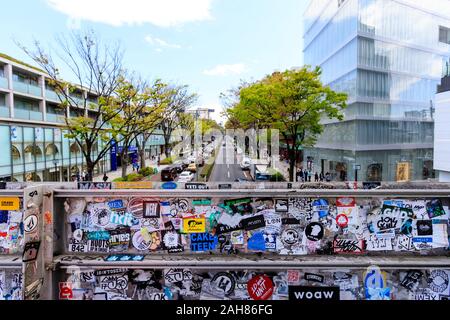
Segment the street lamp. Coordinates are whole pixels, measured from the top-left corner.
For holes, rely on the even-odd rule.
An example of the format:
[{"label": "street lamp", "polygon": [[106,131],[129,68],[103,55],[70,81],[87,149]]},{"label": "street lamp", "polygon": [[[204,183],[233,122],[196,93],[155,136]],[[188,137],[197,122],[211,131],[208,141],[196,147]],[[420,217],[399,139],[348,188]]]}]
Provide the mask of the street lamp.
[{"label": "street lamp", "polygon": [[58,180],[58,172],[57,168],[59,163],[59,160],[55,159],[54,159],[53,163],[55,168],[56,180]]}]

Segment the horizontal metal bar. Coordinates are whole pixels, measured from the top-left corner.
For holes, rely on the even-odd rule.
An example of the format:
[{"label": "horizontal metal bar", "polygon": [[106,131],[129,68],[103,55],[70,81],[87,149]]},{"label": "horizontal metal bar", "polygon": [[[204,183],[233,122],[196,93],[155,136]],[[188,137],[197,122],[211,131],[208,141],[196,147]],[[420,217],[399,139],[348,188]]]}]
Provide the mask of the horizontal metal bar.
[{"label": "horizontal metal bar", "polygon": [[105,197],[128,197],[132,196],[137,197],[221,197],[225,198],[232,197],[330,197],[349,196],[359,198],[368,197],[413,198],[420,197],[425,198],[446,197],[450,197],[450,189],[434,190],[393,190],[389,189],[383,190],[369,190],[327,189],[239,189],[217,190],[156,190],[154,189],[142,190],[63,190],[54,190],[54,196],[58,198],[62,198]]},{"label": "horizontal metal bar", "polygon": [[81,260],[64,261],[64,256],[60,256],[54,261],[59,264],[59,268],[66,269],[70,267],[89,268],[103,269],[112,268],[129,268],[160,269],[176,267],[181,268],[213,270],[245,270],[249,269],[266,270],[281,270],[311,268],[318,269],[331,269],[335,268],[358,269],[364,269],[370,266],[376,266],[386,269],[437,268],[450,268],[450,258],[446,257],[358,257],[353,256],[349,257],[329,257],[319,256],[299,257],[288,259],[268,259],[270,258],[253,259],[230,257],[216,257],[212,258],[207,256],[203,257],[192,258],[180,257],[171,259],[166,257],[146,257],[144,261],[124,262],[108,262],[104,261],[100,258],[97,260],[85,260],[78,258]]},{"label": "horizontal metal bar", "polygon": [[23,194],[24,190],[19,190],[15,189],[11,190],[2,189],[1,191],[0,189],[0,197],[8,197],[12,196],[23,197]]}]

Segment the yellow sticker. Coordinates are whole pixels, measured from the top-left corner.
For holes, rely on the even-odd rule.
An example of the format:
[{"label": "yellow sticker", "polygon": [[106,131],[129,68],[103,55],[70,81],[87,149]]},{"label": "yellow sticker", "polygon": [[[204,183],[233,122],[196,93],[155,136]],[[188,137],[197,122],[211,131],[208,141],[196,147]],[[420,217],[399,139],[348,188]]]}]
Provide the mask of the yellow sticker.
[{"label": "yellow sticker", "polygon": [[152,189],[153,187],[153,185],[151,181],[143,181],[139,182],[115,182],[114,185],[114,189]]},{"label": "yellow sticker", "polygon": [[186,233],[205,233],[206,231],[206,220],[204,219],[193,218],[191,219],[183,219],[183,232]]},{"label": "yellow sticker", "polygon": [[15,211],[20,209],[20,199],[18,198],[2,198],[4,197],[0,198],[0,210],[8,210]]},{"label": "yellow sticker", "polygon": [[140,231],[143,238],[146,242],[150,242],[152,241],[152,237],[147,229],[148,228],[141,228],[141,230]]}]

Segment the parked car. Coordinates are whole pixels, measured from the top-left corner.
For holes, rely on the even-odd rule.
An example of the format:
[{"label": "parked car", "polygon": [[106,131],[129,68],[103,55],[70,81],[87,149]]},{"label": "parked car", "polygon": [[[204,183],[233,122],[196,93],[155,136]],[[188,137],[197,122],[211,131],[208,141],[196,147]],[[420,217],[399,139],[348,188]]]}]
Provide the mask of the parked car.
[{"label": "parked car", "polygon": [[192,163],[188,165],[187,170],[188,171],[194,173],[198,172],[197,171],[197,165],[194,163]]},{"label": "parked car", "polygon": [[178,163],[176,164],[173,165],[173,166],[176,170],[178,174],[183,172],[184,170],[187,166],[182,165],[184,164]]},{"label": "parked car", "polygon": [[191,172],[187,171],[183,171],[180,175],[178,179],[178,183],[179,182],[183,183],[190,182],[194,179],[194,174]]},{"label": "parked car", "polygon": [[178,175],[177,168],[173,166],[171,166],[166,168],[161,171],[161,180],[164,181],[174,181]]}]

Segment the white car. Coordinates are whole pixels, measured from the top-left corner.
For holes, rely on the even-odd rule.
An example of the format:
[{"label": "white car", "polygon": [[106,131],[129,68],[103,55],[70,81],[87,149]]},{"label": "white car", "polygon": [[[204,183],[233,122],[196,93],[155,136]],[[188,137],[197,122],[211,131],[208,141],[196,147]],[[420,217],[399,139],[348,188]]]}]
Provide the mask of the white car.
[{"label": "white car", "polygon": [[194,174],[188,171],[184,171],[179,175],[178,182],[182,183],[191,182],[194,178]]},{"label": "white car", "polygon": [[240,165],[241,169],[246,170],[250,169],[252,162],[250,158],[246,157],[244,157]]}]

